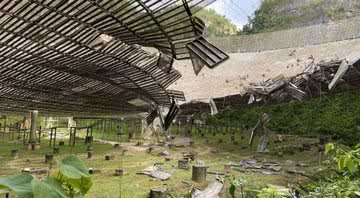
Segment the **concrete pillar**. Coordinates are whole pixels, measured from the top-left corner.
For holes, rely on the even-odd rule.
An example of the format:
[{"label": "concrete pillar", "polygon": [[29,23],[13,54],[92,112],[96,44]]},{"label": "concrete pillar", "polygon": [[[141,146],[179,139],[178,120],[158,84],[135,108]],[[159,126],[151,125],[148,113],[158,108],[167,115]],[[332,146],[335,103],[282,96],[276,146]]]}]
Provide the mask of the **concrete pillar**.
[{"label": "concrete pillar", "polygon": [[68,117],[68,128],[75,127],[76,127],[76,122],[73,117]]},{"label": "concrete pillar", "polygon": [[30,122],[31,118],[28,116],[30,115],[28,115],[24,117],[23,120],[22,125],[22,129],[30,129],[30,124],[31,120]]},{"label": "concrete pillar", "polygon": [[31,112],[31,120],[30,135],[30,140],[29,144],[30,143],[35,146],[36,140],[36,124],[38,115],[38,111],[36,110],[32,111]]}]

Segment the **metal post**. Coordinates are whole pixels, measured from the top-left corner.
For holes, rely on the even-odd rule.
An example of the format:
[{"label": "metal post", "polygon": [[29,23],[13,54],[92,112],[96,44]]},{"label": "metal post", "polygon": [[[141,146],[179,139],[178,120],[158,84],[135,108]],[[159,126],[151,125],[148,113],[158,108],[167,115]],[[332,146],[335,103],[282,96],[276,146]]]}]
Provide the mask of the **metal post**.
[{"label": "metal post", "polygon": [[70,131],[69,140],[69,147],[71,147],[73,139],[73,135],[75,127],[70,127]]},{"label": "metal post", "polygon": [[51,147],[53,138],[53,128],[50,128],[50,134],[49,147]]},{"label": "metal post", "polygon": [[57,129],[55,126],[54,131],[54,136],[55,134],[53,142],[53,147],[55,147],[56,143]]},{"label": "metal post", "polygon": [[39,126],[39,137],[38,142],[41,143],[41,138],[42,128],[43,127]]},{"label": "metal post", "polygon": [[76,146],[75,145],[76,139],[76,128],[74,128],[73,134],[73,138],[72,147]]},{"label": "metal post", "polygon": [[105,126],[104,119],[101,124],[102,136],[102,141],[104,141],[104,136]]}]

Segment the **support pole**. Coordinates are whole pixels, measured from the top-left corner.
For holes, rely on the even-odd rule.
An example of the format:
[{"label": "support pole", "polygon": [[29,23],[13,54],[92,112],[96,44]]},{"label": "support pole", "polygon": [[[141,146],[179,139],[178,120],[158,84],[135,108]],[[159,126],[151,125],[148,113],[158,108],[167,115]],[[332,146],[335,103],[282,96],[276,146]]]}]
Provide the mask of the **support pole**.
[{"label": "support pole", "polygon": [[54,127],[54,136],[53,143],[53,147],[55,147],[56,143],[57,129],[58,128]]},{"label": "support pole", "polygon": [[39,134],[38,138],[38,142],[41,143],[41,139],[42,127],[40,125],[39,129],[39,133],[38,136]]}]

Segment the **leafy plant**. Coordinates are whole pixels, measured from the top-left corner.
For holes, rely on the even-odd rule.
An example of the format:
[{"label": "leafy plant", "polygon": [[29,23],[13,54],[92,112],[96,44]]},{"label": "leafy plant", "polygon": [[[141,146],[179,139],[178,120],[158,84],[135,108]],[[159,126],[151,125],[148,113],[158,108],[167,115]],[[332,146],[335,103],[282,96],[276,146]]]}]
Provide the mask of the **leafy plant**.
[{"label": "leafy plant", "polygon": [[313,198],[311,197],[328,198],[335,198],[339,197],[344,198],[360,198],[360,181],[358,175],[359,175],[360,157],[360,144],[352,148],[342,145],[330,143],[326,147],[325,152],[329,155],[329,159],[337,164],[337,169],[341,172],[334,177],[325,177],[318,181],[311,183],[304,187],[304,190],[308,193],[302,197]]},{"label": "leafy plant", "polygon": [[329,155],[332,160],[337,162],[338,167],[339,171],[345,171],[345,175],[347,173],[351,174],[355,174],[359,173],[360,161],[360,143],[358,144],[352,149],[348,147],[344,146],[336,145],[332,143],[329,143],[326,147],[325,152]]},{"label": "leafy plant", "polygon": [[240,177],[241,178],[236,178],[233,176],[231,176],[230,179],[230,185],[229,192],[232,197],[232,198],[236,198],[236,189],[240,187],[241,195],[242,198],[246,197],[245,196],[244,191],[244,186],[245,186],[247,182],[244,178]]},{"label": "leafy plant", "polygon": [[257,194],[257,198],[283,198],[284,196],[283,197],[277,188],[267,187],[269,188],[264,188],[260,190],[261,191]]},{"label": "leafy plant", "polygon": [[74,156],[69,156],[60,161],[57,163],[59,170],[55,175],[48,177],[43,180],[38,179],[29,174],[21,174],[12,176],[5,178],[0,178],[0,193],[13,192],[20,198],[44,198],[51,197],[53,198],[80,197],[84,196],[88,191],[91,188],[92,184],[88,170],[84,163],[81,160]]},{"label": "leafy plant", "polygon": [[309,188],[311,190],[308,195],[302,196],[306,198],[311,198],[315,197],[320,198],[353,198],[359,198],[360,196],[360,190],[359,188],[360,184],[360,180],[352,180],[348,177],[340,177],[331,179],[329,178],[320,182],[317,182]]}]

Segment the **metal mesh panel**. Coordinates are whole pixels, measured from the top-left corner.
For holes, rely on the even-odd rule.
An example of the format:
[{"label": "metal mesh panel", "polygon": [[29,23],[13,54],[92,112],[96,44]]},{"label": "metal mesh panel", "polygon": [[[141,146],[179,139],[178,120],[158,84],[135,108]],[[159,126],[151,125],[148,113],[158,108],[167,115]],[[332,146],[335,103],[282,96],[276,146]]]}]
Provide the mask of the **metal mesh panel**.
[{"label": "metal mesh panel", "polygon": [[[4,0],[0,2],[0,110],[8,112],[24,112],[35,109],[43,112],[64,114],[76,112],[89,113],[106,113],[143,112],[149,107],[128,103],[137,99],[158,105],[170,106],[173,94],[169,93],[166,88],[182,76],[172,68],[173,58],[178,58],[177,54],[184,53],[188,58],[185,44],[195,39],[196,32],[191,15],[186,11],[184,5],[178,0],[151,1],[147,0],[114,1],[110,0],[95,1],[91,0],[78,0],[74,1],[62,0],[29,0],[25,1]],[[195,12],[213,1],[197,0],[187,1],[191,11]],[[141,45],[154,47],[162,52],[160,58],[141,49]],[[185,43],[184,38],[188,39]]]}]

